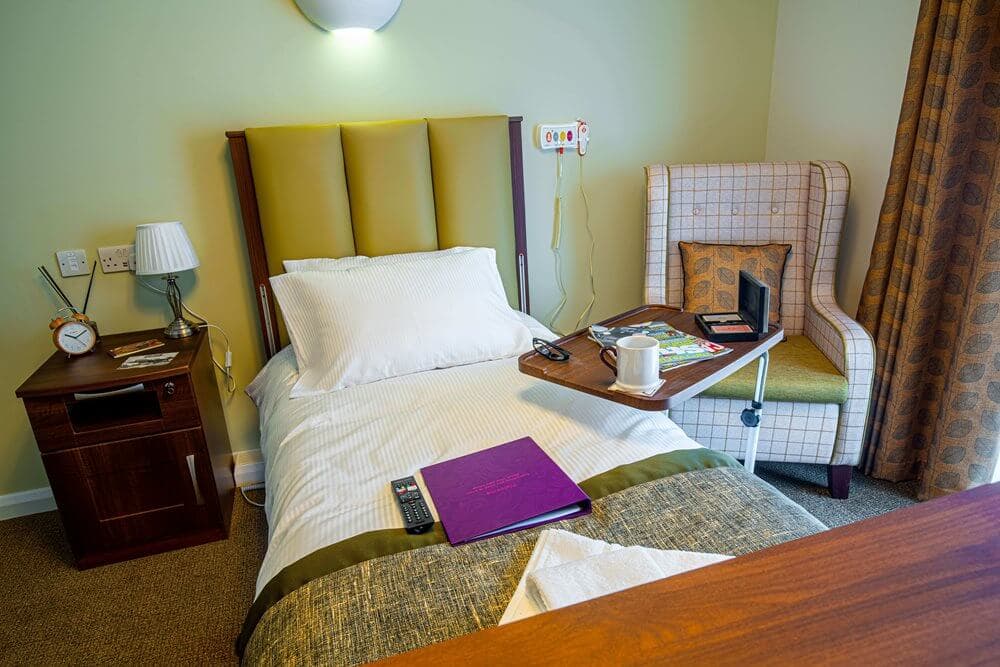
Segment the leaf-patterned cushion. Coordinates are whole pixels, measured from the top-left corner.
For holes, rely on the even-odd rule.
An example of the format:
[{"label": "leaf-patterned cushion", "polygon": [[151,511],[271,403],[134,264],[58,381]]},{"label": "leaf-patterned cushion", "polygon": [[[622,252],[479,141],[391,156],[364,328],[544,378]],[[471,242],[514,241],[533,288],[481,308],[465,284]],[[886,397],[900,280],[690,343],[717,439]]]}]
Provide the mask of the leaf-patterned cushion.
[{"label": "leaf-patterned cushion", "polygon": [[770,287],[770,322],[775,323],[779,322],[781,283],[786,260],[791,248],[791,244],[740,245],[679,242],[684,280],[683,310],[703,313],[735,310],[738,306],[738,293],[739,271],[746,270]]}]

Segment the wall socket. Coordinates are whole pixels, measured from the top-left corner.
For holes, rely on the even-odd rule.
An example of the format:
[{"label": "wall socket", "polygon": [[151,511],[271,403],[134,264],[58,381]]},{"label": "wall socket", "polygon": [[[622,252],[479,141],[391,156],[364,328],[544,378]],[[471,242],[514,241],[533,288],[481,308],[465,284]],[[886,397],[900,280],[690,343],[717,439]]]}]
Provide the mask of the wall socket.
[{"label": "wall socket", "polygon": [[98,248],[99,258],[103,273],[122,272],[132,270],[135,264],[135,247],[133,243],[127,245],[111,246]]}]

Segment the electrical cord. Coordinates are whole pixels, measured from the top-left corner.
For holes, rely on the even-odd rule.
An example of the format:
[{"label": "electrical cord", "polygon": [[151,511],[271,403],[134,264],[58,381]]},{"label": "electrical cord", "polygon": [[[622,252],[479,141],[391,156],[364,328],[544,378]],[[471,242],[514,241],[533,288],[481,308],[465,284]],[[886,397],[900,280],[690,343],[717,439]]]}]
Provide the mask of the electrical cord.
[{"label": "electrical cord", "polygon": [[587,316],[591,313],[596,301],[596,291],[594,279],[594,265],[595,239],[590,222],[590,202],[584,186],[584,157],[581,153],[579,156],[579,190],[584,203],[585,221],[585,227],[590,241],[589,256],[589,283],[591,295],[587,305],[580,315],[576,323],[576,330],[580,329],[582,323]]},{"label": "electrical cord", "polygon": [[247,503],[253,506],[262,508],[265,507],[265,503],[258,503],[252,500],[247,496],[245,491],[242,486],[238,488],[240,488],[240,492],[244,499]]},{"label": "electrical cord", "polygon": [[[223,337],[225,341],[225,365],[219,363],[212,353],[212,362],[225,377],[225,388],[230,394],[234,393],[237,387],[236,379],[232,372],[232,354],[230,341],[226,332],[219,326],[211,323],[201,315],[190,309],[182,299],[181,307],[190,315],[202,322],[196,326],[209,330],[209,344],[212,345],[211,329],[216,329]],[[137,281],[146,288],[162,294],[166,294],[166,290],[160,288],[136,276]]]},{"label": "electrical cord", "polygon": [[548,319],[549,328],[561,334],[555,325],[555,321],[567,303],[567,295],[562,277],[562,260],[560,248],[562,231],[562,207],[564,195],[562,190],[563,154],[563,149],[559,148],[557,152],[556,171],[556,190],[554,214],[553,235],[551,247],[553,253],[556,283],[560,293],[560,300],[550,313]]},{"label": "electrical cord", "polygon": [[[227,390],[230,394],[234,393],[237,387],[236,379],[231,370],[232,360],[231,346],[228,336],[224,330],[217,325],[204,321],[198,328],[215,329],[224,337],[226,347],[225,358],[225,366],[219,364],[213,354],[212,359],[213,363],[223,374],[225,378],[225,385]],[[199,317],[185,307],[185,310],[196,317]],[[211,336],[209,331],[209,340],[211,345]]]}]

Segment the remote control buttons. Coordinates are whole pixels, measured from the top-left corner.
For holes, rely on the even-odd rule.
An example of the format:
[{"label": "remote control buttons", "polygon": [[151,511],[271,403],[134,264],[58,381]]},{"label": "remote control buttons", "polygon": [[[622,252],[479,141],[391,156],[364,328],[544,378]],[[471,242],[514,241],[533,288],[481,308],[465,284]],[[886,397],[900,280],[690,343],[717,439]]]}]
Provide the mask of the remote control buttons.
[{"label": "remote control buttons", "polygon": [[425,502],[414,477],[407,477],[397,480],[393,480],[390,485],[400,509],[406,532],[412,534],[421,534],[427,532],[435,523]]}]

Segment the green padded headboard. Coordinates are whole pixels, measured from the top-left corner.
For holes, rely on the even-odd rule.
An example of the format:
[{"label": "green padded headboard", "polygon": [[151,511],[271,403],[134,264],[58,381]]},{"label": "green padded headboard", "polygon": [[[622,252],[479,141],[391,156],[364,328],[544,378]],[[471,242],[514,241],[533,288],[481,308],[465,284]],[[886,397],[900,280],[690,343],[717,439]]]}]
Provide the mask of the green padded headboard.
[{"label": "green padded headboard", "polygon": [[370,256],[468,246],[495,247],[498,265],[511,305],[528,312],[527,272],[520,117],[486,116],[260,128],[227,132],[240,203],[266,356],[274,355],[288,340],[267,279],[283,271],[283,260],[316,257]]}]

